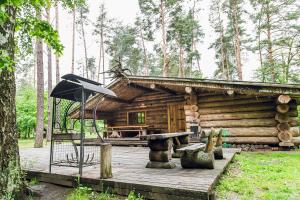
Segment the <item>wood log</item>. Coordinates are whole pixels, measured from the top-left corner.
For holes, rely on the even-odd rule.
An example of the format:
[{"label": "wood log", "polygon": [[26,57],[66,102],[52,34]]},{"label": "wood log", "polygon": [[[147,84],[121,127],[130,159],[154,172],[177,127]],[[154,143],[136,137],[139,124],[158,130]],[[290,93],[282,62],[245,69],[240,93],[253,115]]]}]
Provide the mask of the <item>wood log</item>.
[{"label": "wood log", "polygon": [[198,106],[196,105],[192,105],[191,108],[192,111],[197,112],[198,110]]},{"label": "wood log", "polygon": [[291,130],[290,129],[290,125],[287,123],[280,123],[278,124],[277,124],[276,128],[277,126],[277,128],[280,132],[285,131]]},{"label": "wood log", "polygon": [[279,113],[278,112],[275,116],[275,120],[279,122],[280,123],[285,123],[289,122],[289,117],[288,113],[283,113],[285,114]]},{"label": "wood log", "polygon": [[285,142],[291,142],[292,138],[292,133],[289,131],[282,131],[278,133],[278,137],[280,141]]},{"label": "wood log", "polygon": [[300,136],[300,127],[291,127],[290,130],[292,133],[293,137],[297,137]]},{"label": "wood log", "polygon": [[[278,133],[278,131],[276,127],[250,127],[244,128],[240,127],[242,128],[228,128],[224,129],[223,133],[223,136],[228,137],[273,137],[277,137]],[[210,129],[202,129],[202,130],[207,138],[210,131]],[[216,131],[219,131],[221,129],[216,129]]]},{"label": "wood log", "polygon": [[246,106],[242,105],[234,106],[228,106],[212,108],[203,108],[198,111],[200,115],[205,114],[215,114],[220,113],[218,114],[225,113],[232,113],[250,111],[264,111],[268,110],[269,111],[274,109],[274,107],[273,103],[261,103],[259,104],[255,104]]},{"label": "wood log", "polygon": [[209,153],[212,152],[213,149],[215,144],[214,143],[213,138],[215,134],[216,134],[215,129],[212,128],[210,133],[208,137],[207,144],[206,142],[206,147],[204,151],[205,153]]},{"label": "wood log", "polygon": [[193,90],[191,87],[185,87],[185,92],[189,94],[191,94]]},{"label": "wood log", "polygon": [[[258,96],[246,95],[240,95],[228,96],[224,94],[222,95],[213,95],[209,96],[201,97],[198,98],[198,102],[199,104],[209,102],[220,102],[236,100],[247,99],[254,99],[258,98]],[[269,98],[271,100],[275,98],[269,96],[265,96],[264,98]],[[198,96],[200,96],[199,94]],[[260,96],[262,97],[264,96]]]},{"label": "wood log", "polygon": [[234,90],[228,90],[226,91],[229,96],[234,96],[235,92]]},{"label": "wood log", "polygon": [[193,105],[184,105],[184,110],[186,111],[187,110],[191,110],[191,106]]},{"label": "wood log", "polygon": [[272,111],[257,111],[253,112],[243,112],[231,113],[213,114],[202,114],[198,117],[202,120],[201,121],[221,120],[241,119],[256,119],[267,118],[271,118],[275,117],[276,113]]},{"label": "wood log", "polygon": [[276,119],[242,119],[238,120],[229,120],[221,121],[223,120],[217,121],[202,121],[200,122],[200,126],[204,128],[215,127],[215,128],[220,127],[226,128],[228,127],[232,128],[230,127],[275,127],[277,123],[275,120]]},{"label": "wood log", "polygon": [[251,99],[245,99],[239,100],[241,99],[236,100],[220,102],[212,102],[202,103],[198,104],[198,105],[200,109],[202,108],[219,107],[225,106],[240,105],[258,104],[259,103],[273,102],[273,100],[268,98],[265,98],[261,97],[263,98]]},{"label": "wood log", "polygon": [[194,117],[195,112],[191,110],[186,110],[184,111],[186,116],[193,116]]},{"label": "wood log", "polygon": [[292,142],[296,145],[300,145],[300,137],[294,137],[292,140]]},{"label": "wood log", "polygon": [[292,117],[294,118],[290,118],[288,123],[290,123],[288,124],[292,127],[293,126],[299,126],[300,125],[299,120],[297,117]]},{"label": "wood log", "polygon": [[192,168],[209,169],[214,169],[215,165],[214,155],[213,152],[206,153],[202,151],[198,151],[200,152],[190,153],[185,152],[181,157],[181,164],[182,168]]},{"label": "wood log", "polygon": [[277,102],[279,104],[287,104],[291,101],[291,97],[288,95],[280,95],[279,97],[278,95]]},{"label": "wood log", "polygon": [[101,143],[100,152],[101,150],[100,155],[101,155],[100,158],[100,178],[105,179],[112,178],[112,162],[111,164],[112,158],[112,154],[111,148],[112,150],[112,145],[108,143],[103,143],[102,145]]},{"label": "wood log", "polygon": [[198,112],[194,112],[194,116],[195,118],[199,118],[200,114]]},{"label": "wood log", "polygon": [[150,150],[149,155],[149,159],[150,161],[163,162],[168,162],[171,158],[171,151],[154,151]]},{"label": "wood log", "polygon": [[288,112],[290,108],[289,105],[285,104],[280,104],[276,106],[276,111],[283,114]]},{"label": "wood log", "polygon": [[196,119],[192,116],[186,116],[186,122],[194,122]]},{"label": "wood log", "polygon": [[223,143],[236,144],[278,144],[279,142],[279,141],[278,137],[223,137]]},{"label": "wood log", "polygon": [[284,147],[290,147],[294,146],[294,143],[290,142],[281,142],[280,141],[279,146]]}]

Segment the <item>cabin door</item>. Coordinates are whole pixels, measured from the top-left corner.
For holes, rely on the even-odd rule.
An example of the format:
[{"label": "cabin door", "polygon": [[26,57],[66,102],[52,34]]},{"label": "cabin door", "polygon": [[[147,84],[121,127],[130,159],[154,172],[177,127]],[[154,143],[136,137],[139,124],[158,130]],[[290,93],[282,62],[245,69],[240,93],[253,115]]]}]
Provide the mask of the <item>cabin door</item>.
[{"label": "cabin door", "polygon": [[168,128],[169,132],[184,132],[186,128],[185,123],[185,117],[183,105],[179,104],[175,105],[168,105]]}]

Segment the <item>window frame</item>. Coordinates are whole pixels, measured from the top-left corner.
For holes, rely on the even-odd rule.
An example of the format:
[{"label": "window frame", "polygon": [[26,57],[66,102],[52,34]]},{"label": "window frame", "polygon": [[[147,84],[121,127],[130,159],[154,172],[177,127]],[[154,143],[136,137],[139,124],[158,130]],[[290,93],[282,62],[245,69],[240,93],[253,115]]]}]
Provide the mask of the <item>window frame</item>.
[{"label": "window frame", "polygon": [[[127,112],[127,125],[145,125],[146,123],[146,111],[144,110],[140,111],[131,111]],[[144,113],[144,122],[142,123],[138,123],[138,115],[136,121],[137,123],[130,124],[129,115],[132,113],[137,113],[137,115],[140,113]]]}]

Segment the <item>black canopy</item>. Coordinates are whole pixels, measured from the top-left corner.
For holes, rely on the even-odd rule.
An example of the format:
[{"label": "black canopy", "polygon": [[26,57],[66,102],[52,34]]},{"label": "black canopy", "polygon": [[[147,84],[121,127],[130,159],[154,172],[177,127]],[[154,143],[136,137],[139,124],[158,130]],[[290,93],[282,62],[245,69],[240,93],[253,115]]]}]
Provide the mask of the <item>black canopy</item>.
[{"label": "black canopy", "polygon": [[62,77],[62,81],[58,83],[52,91],[50,96],[53,97],[57,98],[70,100],[80,102],[82,98],[82,89],[84,90],[85,100],[87,100],[88,99],[90,95],[94,95],[95,93],[99,93],[107,95],[116,97],[116,94],[112,91],[106,88],[100,86],[101,84],[91,80],[72,74],[68,74],[63,76]]}]

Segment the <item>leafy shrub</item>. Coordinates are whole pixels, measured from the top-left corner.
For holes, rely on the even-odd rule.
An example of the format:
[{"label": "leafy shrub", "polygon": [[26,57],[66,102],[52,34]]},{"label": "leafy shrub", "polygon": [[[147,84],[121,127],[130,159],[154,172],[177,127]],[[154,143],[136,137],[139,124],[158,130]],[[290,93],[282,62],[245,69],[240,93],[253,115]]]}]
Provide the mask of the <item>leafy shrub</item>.
[{"label": "leafy shrub", "polygon": [[136,195],[134,191],[131,191],[128,196],[126,200],[143,200],[143,197],[139,194]]}]

